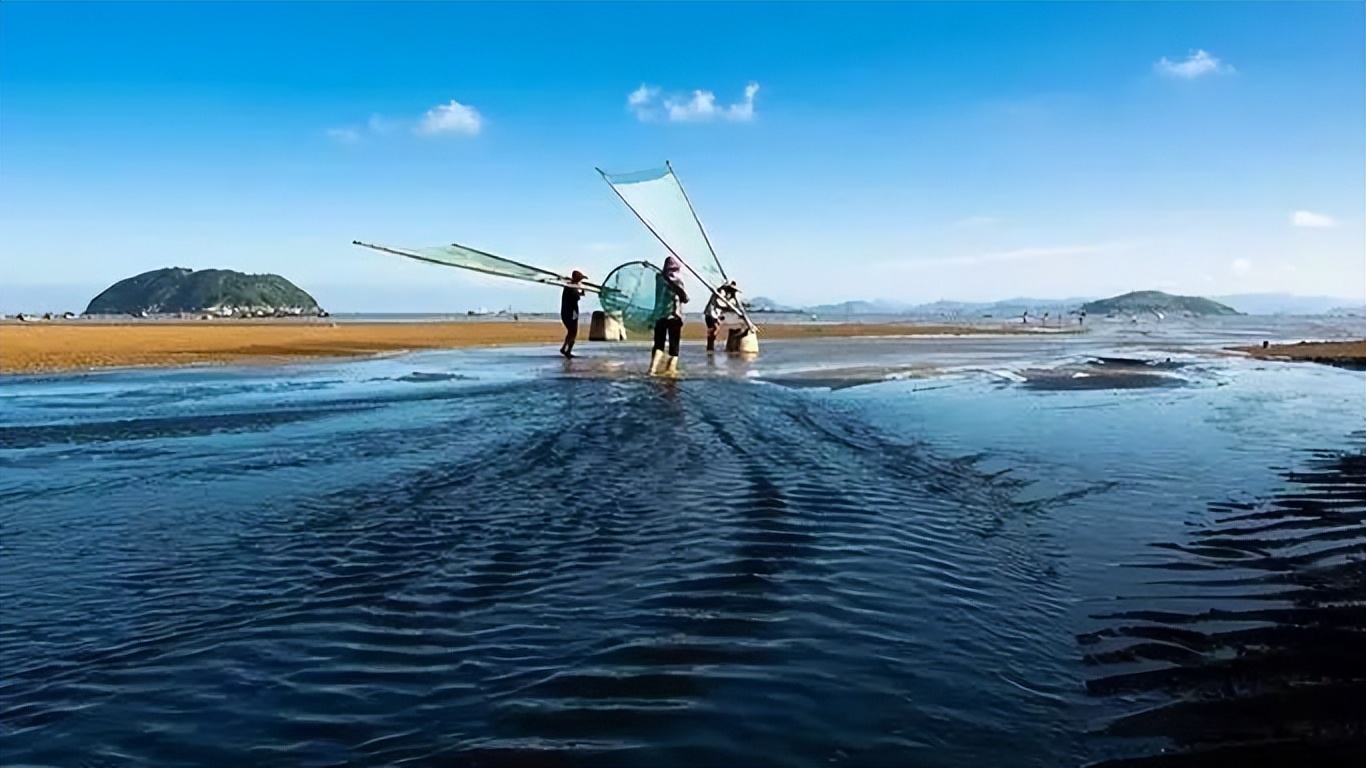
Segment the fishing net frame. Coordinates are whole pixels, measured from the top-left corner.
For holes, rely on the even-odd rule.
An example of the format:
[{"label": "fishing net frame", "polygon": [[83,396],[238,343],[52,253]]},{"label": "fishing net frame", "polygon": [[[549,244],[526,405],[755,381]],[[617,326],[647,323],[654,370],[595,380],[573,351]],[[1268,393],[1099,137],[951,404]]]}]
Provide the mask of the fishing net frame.
[{"label": "fishing net frame", "polygon": [[619,320],[628,331],[645,334],[651,333],[657,321],[664,317],[669,305],[658,302],[658,282],[662,277],[662,271],[650,262],[641,260],[624,263],[611,270],[599,286],[598,300],[606,314]]}]

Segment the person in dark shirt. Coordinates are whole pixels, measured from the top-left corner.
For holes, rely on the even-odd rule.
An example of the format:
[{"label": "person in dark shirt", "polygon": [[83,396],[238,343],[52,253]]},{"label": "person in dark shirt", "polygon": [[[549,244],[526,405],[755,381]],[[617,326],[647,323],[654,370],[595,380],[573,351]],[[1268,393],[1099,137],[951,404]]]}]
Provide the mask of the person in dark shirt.
[{"label": "person in dark shirt", "polygon": [[561,319],[566,329],[566,336],[559,353],[568,358],[574,357],[572,351],[577,336],[579,316],[579,300],[584,294],[585,290],[577,285],[587,279],[586,275],[576,269],[571,276],[571,285],[565,286],[562,292],[561,307]]},{"label": "person in dark shirt", "polygon": [[682,263],[672,255],[666,258],[661,272],[656,279],[656,306],[665,306],[666,310],[654,326],[654,341],[649,372],[653,374],[676,374],[683,321],[681,305],[689,300],[681,279]]}]

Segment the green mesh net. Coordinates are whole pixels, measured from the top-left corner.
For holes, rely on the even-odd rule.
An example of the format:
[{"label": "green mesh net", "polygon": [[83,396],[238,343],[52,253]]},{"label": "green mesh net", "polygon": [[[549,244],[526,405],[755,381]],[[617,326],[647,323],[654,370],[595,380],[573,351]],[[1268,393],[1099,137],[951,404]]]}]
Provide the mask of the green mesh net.
[{"label": "green mesh net", "polygon": [[638,172],[614,174],[598,171],[626,204],[664,245],[670,251],[697,271],[699,279],[715,288],[728,280],[705,232],[672,168],[667,163],[665,167]]},{"label": "green mesh net", "polygon": [[604,312],[619,319],[628,330],[637,333],[652,333],[655,324],[668,309],[667,303],[657,301],[657,278],[662,275],[658,268],[644,261],[622,264],[610,272],[602,283],[599,299]]},{"label": "green mesh net", "polygon": [[549,270],[533,266],[458,244],[415,249],[404,249],[353,241],[355,245],[431,263],[457,267],[492,275],[551,285],[566,285],[570,278]]}]

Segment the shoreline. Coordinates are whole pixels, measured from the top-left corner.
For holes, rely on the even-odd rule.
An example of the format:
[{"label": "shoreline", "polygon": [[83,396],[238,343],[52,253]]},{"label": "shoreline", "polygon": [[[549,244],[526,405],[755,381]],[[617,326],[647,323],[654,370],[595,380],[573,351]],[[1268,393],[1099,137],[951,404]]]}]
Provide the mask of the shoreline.
[{"label": "shoreline", "polygon": [[[523,345],[557,344],[563,340],[563,327],[556,321],[356,322],[281,320],[227,321],[138,320],[119,322],[50,321],[0,324],[0,374],[54,373],[130,367],[169,367],[210,364],[281,363],[366,356],[424,350]],[[797,339],[929,336],[1016,336],[1076,334],[1068,329],[1013,328],[1008,326],[894,323],[759,324],[761,339]],[[684,338],[695,342],[705,338],[705,326],[698,322],[685,325]],[[604,343],[587,341],[587,322],[580,324],[579,344]]]},{"label": "shoreline", "polygon": [[1313,342],[1304,341],[1294,344],[1273,344],[1266,346],[1243,346],[1229,348],[1233,351],[1244,353],[1253,359],[1289,362],[1310,362],[1355,370],[1366,370],[1366,339],[1350,341]]}]

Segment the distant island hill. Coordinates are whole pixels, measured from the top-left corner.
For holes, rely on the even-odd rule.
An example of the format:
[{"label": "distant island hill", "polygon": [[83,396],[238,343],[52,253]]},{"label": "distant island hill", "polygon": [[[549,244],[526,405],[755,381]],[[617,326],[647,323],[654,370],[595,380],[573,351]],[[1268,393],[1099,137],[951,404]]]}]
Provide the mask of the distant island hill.
[{"label": "distant island hill", "polygon": [[190,313],[223,317],[263,317],[326,316],[314,298],[285,278],[274,274],[248,274],[231,270],[212,269],[198,270],[172,267],[150,271],[117,282],[96,296],[85,309],[85,315],[120,315],[147,316]]},{"label": "distant island hill", "polygon": [[1172,295],[1159,291],[1135,291],[1111,298],[1088,302],[1081,306],[1081,310],[1091,314],[1107,315],[1112,314],[1133,314],[1153,312],[1186,316],[1227,316],[1244,314],[1228,306],[1208,298]]}]

